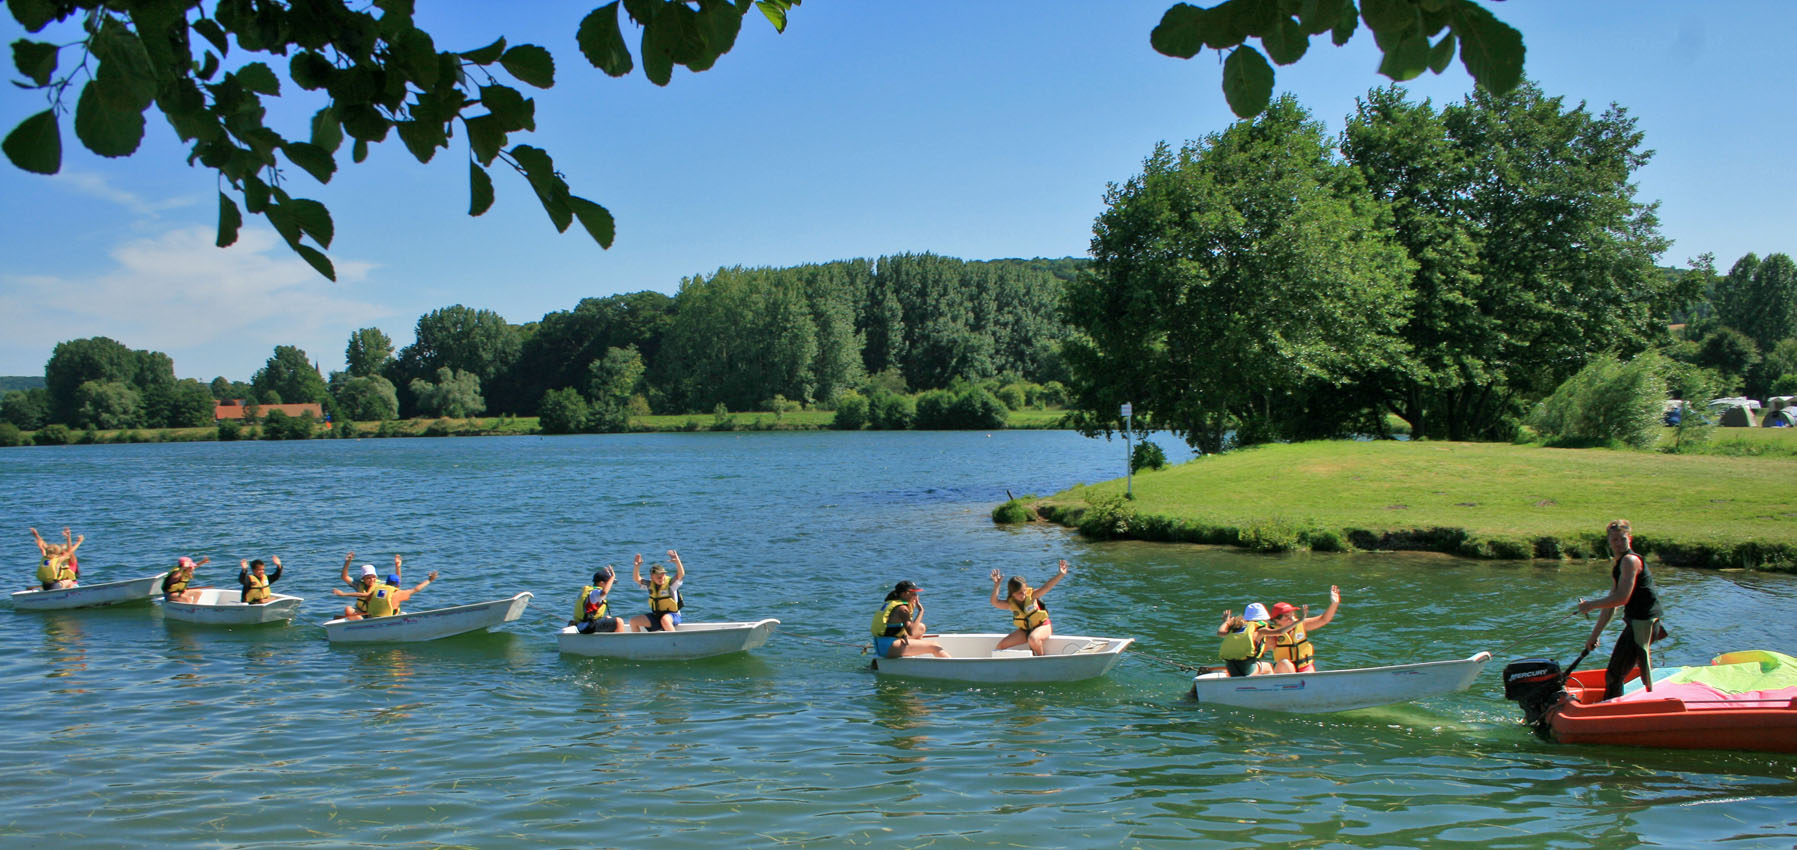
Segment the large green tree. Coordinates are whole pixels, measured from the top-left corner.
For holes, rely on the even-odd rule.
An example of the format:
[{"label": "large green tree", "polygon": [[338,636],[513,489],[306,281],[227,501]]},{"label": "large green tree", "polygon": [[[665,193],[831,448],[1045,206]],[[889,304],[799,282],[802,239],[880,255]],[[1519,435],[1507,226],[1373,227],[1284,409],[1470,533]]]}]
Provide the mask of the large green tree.
[{"label": "large green tree", "polygon": [[1780,341],[1797,335],[1797,264],[1786,254],[1774,253],[1761,260],[1752,252],[1738,261],[1717,285],[1714,300],[1717,317],[1722,323],[1747,335],[1763,351],[1771,351]]},{"label": "large green tree", "polygon": [[1632,176],[1650,157],[1633,119],[1617,106],[1594,115],[1581,104],[1569,107],[1526,83],[1506,95],[1480,90],[1444,109],[1410,101],[1396,88],[1376,89],[1361,101],[1343,136],[1343,151],[1376,197],[1391,206],[1396,235],[1414,261],[1403,335],[1413,354],[1405,364],[1372,372],[1364,387],[1388,409],[1410,423],[1414,437],[1503,438],[1511,432],[1527,403],[1551,392],[1600,350],[1631,354],[1663,340],[1666,317],[1692,300],[1700,275],[1664,275],[1654,262],[1668,244],[1659,234],[1655,205],[1637,201]]},{"label": "large green tree", "polygon": [[476,415],[484,411],[486,406],[480,394],[480,379],[471,372],[443,367],[436,370],[434,383],[417,378],[411,382],[410,389],[416,400],[416,406],[423,414],[457,418],[463,418]]},{"label": "large green tree", "polygon": [[1168,428],[1205,453],[1222,450],[1233,428],[1240,443],[1279,436],[1291,394],[1345,382],[1370,364],[1390,363],[1404,356],[1398,334],[1413,264],[1393,240],[1382,206],[1367,196],[1355,172],[1338,162],[1322,128],[1292,99],[1284,96],[1257,118],[1173,151],[1162,143],[1145,162],[1143,173],[1110,188],[1092,240],[1093,270],[1067,287],[1066,319],[1079,333],[1065,348],[1081,431],[1106,434],[1119,424],[1119,403],[1134,403],[1137,427]]},{"label": "large green tree", "polygon": [[346,371],[350,377],[362,377],[379,376],[393,356],[394,350],[390,337],[380,329],[371,327],[356,330],[350,336],[345,351]]},{"label": "large green tree", "polygon": [[323,403],[329,397],[326,382],[303,350],[293,346],[276,346],[272,355],[262,368],[252,378],[251,385],[260,399],[271,392],[280,399],[281,404]]}]

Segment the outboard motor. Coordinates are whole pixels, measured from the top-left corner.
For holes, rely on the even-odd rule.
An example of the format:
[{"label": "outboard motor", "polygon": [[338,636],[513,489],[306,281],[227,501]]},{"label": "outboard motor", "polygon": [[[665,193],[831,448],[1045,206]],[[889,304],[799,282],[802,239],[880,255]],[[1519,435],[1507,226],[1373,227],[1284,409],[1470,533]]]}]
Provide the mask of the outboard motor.
[{"label": "outboard motor", "polygon": [[1538,736],[1546,739],[1548,735],[1547,715],[1554,706],[1559,703],[1567,676],[1555,660],[1544,658],[1531,658],[1512,661],[1504,669],[1503,674],[1505,698],[1517,702],[1523,711],[1525,722],[1533,728]]}]

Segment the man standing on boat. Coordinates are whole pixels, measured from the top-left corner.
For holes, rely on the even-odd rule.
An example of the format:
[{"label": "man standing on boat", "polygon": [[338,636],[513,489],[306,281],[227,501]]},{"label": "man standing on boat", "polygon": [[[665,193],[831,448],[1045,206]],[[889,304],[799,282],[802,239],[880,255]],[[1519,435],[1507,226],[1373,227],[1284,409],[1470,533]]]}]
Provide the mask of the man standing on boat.
[{"label": "man standing on boat", "polygon": [[1601,613],[1587,641],[1586,652],[1595,649],[1615,609],[1619,607],[1623,609],[1623,627],[1605,672],[1605,700],[1620,696],[1629,670],[1638,666],[1643,684],[1649,692],[1653,690],[1650,650],[1652,641],[1665,633],[1658,626],[1663,613],[1653,580],[1641,556],[1632,550],[1632,529],[1626,518],[1610,522],[1606,530],[1608,544],[1615,559],[1612,568],[1613,587],[1609,595],[1596,600],[1581,600],[1576,607],[1582,615],[1598,609]]}]

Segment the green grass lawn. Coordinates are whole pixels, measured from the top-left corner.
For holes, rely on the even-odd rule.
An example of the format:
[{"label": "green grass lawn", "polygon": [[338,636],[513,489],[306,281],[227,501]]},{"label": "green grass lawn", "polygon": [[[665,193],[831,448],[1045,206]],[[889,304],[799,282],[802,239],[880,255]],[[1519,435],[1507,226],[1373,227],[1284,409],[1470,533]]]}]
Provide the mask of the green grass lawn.
[{"label": "green grass lawn", "polygon": [[[1158,522],[1138,522],[1147,537],[1170,539],[1228,539],[1252,545],[1259,535],[1276,539],[1280,529],[1319,540],[1395,534],[1465,554],[1524,557],[1546,551],[1592,554],[1608,520],[1629,518],[1644,547],[1717,565],[1725,554],[1773,553],[1748,558],[1768,567],[1797,555],[1797,459],[1788,455],[1760,456],[1696,455],[1602,449],[1564,449],[1493,443],[1325,441],[1257,447],[1210,457],[1134,477],[1134,499],[1121,508]],[[1050,512],[1076,522],[1072,514],[1124,492],[1125,482],[1116,480],[1058,493],[1043,503]],[[1776,447],[1797,439],[1779,433],[1741,438]]]}]

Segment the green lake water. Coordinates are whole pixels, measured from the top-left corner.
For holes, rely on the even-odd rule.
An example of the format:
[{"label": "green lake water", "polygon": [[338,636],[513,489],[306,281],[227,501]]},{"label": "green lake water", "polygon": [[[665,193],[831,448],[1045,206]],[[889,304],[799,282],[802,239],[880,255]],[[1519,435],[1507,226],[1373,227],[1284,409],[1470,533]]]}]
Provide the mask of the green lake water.
[{"label": "green lake water", "polygon": [[[232,585],[238,558],[280,555],[290,569],[275,589],[307,598],[293,625],[229,629],[170,622],[152,605],[49,614],[1,609],[0,847],[777,847],[1247,847],[1791,847],[1797,843],[1797,756],[1554,746],[1534,739],[1502,696],[1498,670],[1509,657],[1575,655],[1590,624],[1562,614],[1608,587],[1608,564],[1479,562],[1416,554],[1258,556],[1206,547],[1089,542],[1059,527],[997,528],[988,515],[1006,492],[1046,494],[1120,473],[1124,447],[1063,432],[923,433],[759,433],[94,446],[0,451],[0,523],[12,537],[15,590],[31,582],[34,553],[25,527],[84,533],[83,578],[96,582],[158,572],[183,554],[212,556],[195,583]],[[1286,600],[1320,610],[1333,583],[1345,597],[1336,622],[1314,634],[1321,666],[1334,668],[1460,657],[1488,648],[1500,656],[1467,693],[1340,715],[1300,716],[1196,706],[1183,700],[1189,676],[1153,660],[1214,663],[1221,609]],[[992,567],[1045,580],[1060,557],[1075,567],[1051,597],[1057,633],[1135,637],[1139,643],[1105,679],[1060,686],[981,686],[877,677],[857,649],[884,592],[901,577],[921,583],[933,631],[1001,631],[1008,618],[985,603]],[[688,563],[688,620],[782,619],[781,632],[756,653],[699,662],[640,664],[560,656],[553,635],[596,565],[662,558],[671,547]],[[383,568],[405,553],[408,585],[435,568],[443,577],[411,602],[415,610],[535,592],[524,618],[493,632],[393,647],[332,648],[318,625],[342,606],[329,592],[349,549]],[[1697,664],[1730,649],[1797,650],[1797,577],[1656,568],[1674,637],[1657,654],[1667,664]],[[621,582],[614,606],[635,613],[644,602]]]}]

